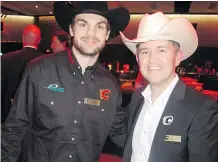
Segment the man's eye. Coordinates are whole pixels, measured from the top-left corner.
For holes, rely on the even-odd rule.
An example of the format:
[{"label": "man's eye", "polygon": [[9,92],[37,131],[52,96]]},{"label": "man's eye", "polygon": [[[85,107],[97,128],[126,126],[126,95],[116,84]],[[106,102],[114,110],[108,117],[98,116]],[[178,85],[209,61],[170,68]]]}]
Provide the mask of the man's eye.
[{"label": "man's eye", "polygon": [[162,53],[167,51],[163,49],[159,49],[158,52]]},{"label": "man's eye", "polygon": [[140,53],[141,55],[145,55],[148,54],[148,51],[141,51]]},{"label": "man's eye", "polygon": [[100,25],[97,27],[100,29],[104,29],[104,26]]},{"label": "man's eye", "polygon": [[79,26],[81,27],[85,27],[87,25],[83,23],[80,23]]}]

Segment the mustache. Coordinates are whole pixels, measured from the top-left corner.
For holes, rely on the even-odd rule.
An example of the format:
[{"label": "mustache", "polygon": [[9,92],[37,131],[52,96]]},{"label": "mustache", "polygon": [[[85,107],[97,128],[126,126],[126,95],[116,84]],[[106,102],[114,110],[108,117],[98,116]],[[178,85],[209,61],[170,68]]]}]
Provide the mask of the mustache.
[{"label": "mustache", "polygon": [[94,41],[100,41],[98,38],[94,37],[82,37],[81,40],[82,40],[91,41],[89,40]]}]

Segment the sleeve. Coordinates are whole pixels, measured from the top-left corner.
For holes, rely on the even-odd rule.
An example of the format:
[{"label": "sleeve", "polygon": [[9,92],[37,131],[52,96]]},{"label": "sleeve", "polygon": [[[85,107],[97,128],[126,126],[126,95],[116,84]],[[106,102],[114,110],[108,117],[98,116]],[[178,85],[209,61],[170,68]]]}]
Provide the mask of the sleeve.
[{"label": "sleeve", "polygon": [[20,153],[22,144],[21,145],[24,136],[26,132],[31,125],[32,119],[32,113],[36,95],[36,90],[35,85],[28,69],[26,69],[23,76],[22,80],[19,86],[15,96],[14,101],[11,108],[8,116],[3,126],[2,127],[2,136],[1,138],[2,142],[1,159],[3,162],[16,162],[17,159]]},{"label": "sleeve", "polygon": [[[3,95],[5,91],[5,86],[6,82],[4,81],[6,81],[5,74],[5,70],[6,66],[5,68],[5,62],[2,56],[1,57],[1,95]],[[5,97],[1,96],[2,99],[5,99],[3,98]]]},{"label": "sleeve", "polygon": [[190,129],[188,133],[188,142],[189,158],[189,162],[218,162],[218,106],[215,102],[211,101],[206,101],[201,107],[197,113],[191,125]]},{"label": "sleeve", "polygon": [[120,147],[124,147],[125,142],[127,135],[128,118],[126,110],[125,112],[121,105],[122,103],[122,94],[120,93],[117,106],[117,109],[114,122],[110,131],[109,135],[111,139],[116,145]]},{"label": "sleeve", "polygon": [[6,89],[7,85],[7,71],[10,69],[6,66],[10,64],[9,62],[5,62],[8,60],[4,59],[5,58],[1,56],[1,122],[2,124],[5,120],[7,116],[9,110],[8,109],[8,105],[7,107],[9,100],[8,102],[8,98],[6,98],[7,94],[5,93],[7,93]]}]

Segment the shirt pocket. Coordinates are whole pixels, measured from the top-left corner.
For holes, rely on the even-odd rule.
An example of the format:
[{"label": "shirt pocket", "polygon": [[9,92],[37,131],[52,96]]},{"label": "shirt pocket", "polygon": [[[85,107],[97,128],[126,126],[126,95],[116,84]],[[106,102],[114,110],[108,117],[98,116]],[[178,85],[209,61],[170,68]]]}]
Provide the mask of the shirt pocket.
[{"label": "shirt pocket", "polygon": [[[111,112],[110,107],[104,106],[102,106],[102,105],[98,107],[99,106],[88,105],[90,106],[87,106],[85,115],[87,119],[87,130],[88,128],[91,133],[92,144],[102,144],[104,143],[112,125],[114,117],[113,112]],[[108,106],[110,106],[109,104]]]},{"label": "shirt pocket", "polygon": [[[186,136],[183,135],[185,134],[172,134],[171,132],[171,136],[169,133],[166,137],[165,135],[164,142],[164,149],[166,153],[167,151],[172,159],[172,156],[183,156],[185,157],[187,153],[188,145],[187,146],[188,142]],[[181,137],[181,142],[179,138]]]},{"label": "shirt pocket", "polygon": [[63,126],[65,119],[69,118],[68,117],[69,111],[69,104],[70,104],[67,98],[67,97],[64,96],[63,93],[59,93],[49,92],[51,93],[46,93],[40,96],[40,97],[38,100],[38,104],[36,112],[37,116],[38,123],[48,128],[53,128],[59,126]]},{"label": "shirt pocket", "polygon": [[86,114],[86,118],[88,118],[88,121],[94,124],[95,123],[100,123],[102,127],[110,127],[112,123],[113,118],[115,114],[116,109],[115,107],[111,107],[112,104],[103,104],[103,102],[100,104],[102,104],[101,106],[97,106],[89,105],[87,106],[85,116]]}]

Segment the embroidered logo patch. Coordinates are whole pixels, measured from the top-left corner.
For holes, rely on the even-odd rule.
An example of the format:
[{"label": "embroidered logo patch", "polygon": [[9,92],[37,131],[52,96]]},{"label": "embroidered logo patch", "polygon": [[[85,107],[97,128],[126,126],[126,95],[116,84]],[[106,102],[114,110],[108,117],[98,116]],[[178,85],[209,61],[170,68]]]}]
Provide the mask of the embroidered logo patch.
[{"label": "embroidered logo patch", "polygon": [[42,87],[48,89],[49,91],[56,92],[64,92],[64,88],[57,87],[59,86],[56,84],[51,84],[47,87]]},{"label": "embroidered logo patch", "polygon": [[109,94],[110,96],[111,92],[109,89],[101,89],[100,92],[100,98],[103,100],[108,100],[109,98]]}]

